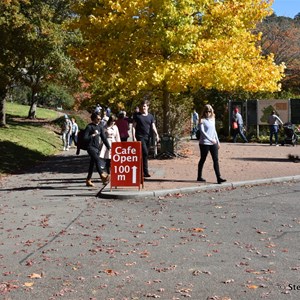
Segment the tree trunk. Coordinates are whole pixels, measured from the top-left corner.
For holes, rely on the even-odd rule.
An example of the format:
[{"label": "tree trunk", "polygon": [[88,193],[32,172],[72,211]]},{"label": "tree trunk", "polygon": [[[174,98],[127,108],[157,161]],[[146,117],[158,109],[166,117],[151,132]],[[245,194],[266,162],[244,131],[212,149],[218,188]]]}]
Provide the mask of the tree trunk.
[{"label": "tree trunk", "polygon": [[37,104],[38,103],[35,102],[31,103],[31,104],[28,116],[29,119],[35,119],[36,117],[36,110]]},{"label": "tree trunk", "polygon": [[0,89],[0,127],[5,127],[6,125],[6,97],[7,91],[4,89]]},{"label": "tree trunk", "polygon": [[170,109],[169,111],[170,103],[170,94],[167,89],[166,85],[164,83],[163,90],[163,106],[162,104],[163,112],[163,134],[169,134],[170,132]]},{"label": "tree trunk", "polygon": [[32,93],[31,98],[30,105],[31,103],[28,115],[29,120],[30,119],[35,119],[36,117],[37,100],[36,94],[33,90]]}]

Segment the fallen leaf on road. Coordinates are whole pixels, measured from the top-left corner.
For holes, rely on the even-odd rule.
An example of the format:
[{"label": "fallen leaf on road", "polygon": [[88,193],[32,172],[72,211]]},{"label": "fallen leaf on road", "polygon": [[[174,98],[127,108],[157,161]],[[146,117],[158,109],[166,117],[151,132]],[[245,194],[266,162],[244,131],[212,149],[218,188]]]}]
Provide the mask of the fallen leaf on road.
[{"label": "fallen leaf on road", "polygon": [[180,228],[170,227],[172,228],[169,228],[170,231],[180,231]]},{"label": "fallen leaf on road", "polygon": [[222,282],[225,284],[233,283],[234,281],[234,279],[229,279],[225,281]]},{"label": "fallen leaf on road", "polygon": [[146,297],[149,298],[160,298],[160,296],[155,294],[146,294]]},{"label": "fallen leaf on road", "polygon": [[233,300],[231,298],[227,297],[213,296],[211,297],[209,297],[205,300]]},{"label": "fallen leaf on road", "polygon": [[276,246],[276,244],[271,243],[267,245],[266,244],[266,248],[275,248]]},{"label": "fallen leaf on road", "polygon": [[140,255],[141,258],[145,258],[149,257],[150,254],[148,250],[145,250],[141,252]]},{"label": "fallen leaf on road", "polygon": [[251,273],[256,275],[260,275],[262,273],[260,271],[256,271],[252,269],[251,269],[244,270],[248,273]]},{"label": "fallen leaf on road", "polygon": [[125,266],[131,266],[136,265],[136,262],[131,262],[133,263],[125,263]]},{"label": "fallen leaf on road", "polygon": [[192,231],[197,232],[202,232],[205,230],[202,228],[193,228]]},{"label": "fallen leaf on road", "polygon": [[28,275],[29,278],[34,279],[38,279],[42,278],[42,274],[33,273],[30,275]]},{"label": "fallen leaf on road", "polygon": [[193,271],[192,275],[193,273],[193,276],[197,276],[201,274],[201,271],[200,270],[197,270]]},{"label": "fallen leaf on road", "polygon": [[0,285],[0,293],[3,294],[4,294],[11,291],[11,290],[19,288],[18,286],[9,282],[1,282]]},{"label": "fallen leaf on road", "polygon": [[26,282],[25,281],[24,286],[28,287],[32,287],[34,284],[34,282]]},{"label": "fallen leaf on road", "polygon": [[260,287],[256,285],[255,285],[248,285],[247,287],[250,289],[256,289]]},{"label": "fallen leaf on road", "polygon": [[104,273],[108,274],[106,275],[114,276],[118,275],[118,272],[115,271],[111,269],[108,269],[104,270]]}]

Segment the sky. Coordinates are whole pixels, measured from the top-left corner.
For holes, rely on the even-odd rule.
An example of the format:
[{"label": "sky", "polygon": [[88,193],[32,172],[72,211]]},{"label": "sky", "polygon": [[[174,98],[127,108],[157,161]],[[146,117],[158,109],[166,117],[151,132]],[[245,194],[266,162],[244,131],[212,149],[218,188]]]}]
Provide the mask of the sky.
[{"label": "sky", "polygon": [[283,16],[293,18],[299,13],[300,13],[300,0],[274,0],[272,7],[275,12],[277,16]]}]

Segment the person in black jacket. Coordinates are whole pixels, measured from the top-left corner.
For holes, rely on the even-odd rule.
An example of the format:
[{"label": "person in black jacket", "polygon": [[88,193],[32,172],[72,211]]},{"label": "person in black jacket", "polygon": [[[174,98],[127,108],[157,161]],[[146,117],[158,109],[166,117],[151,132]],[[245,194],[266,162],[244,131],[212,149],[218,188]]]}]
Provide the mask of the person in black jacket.
[{"label": "person in black jacket", "polygon": [[109,175],[106,171],[105,167],[105,163],[103,161],[99,156],[100,148],[99,149],[100,143],[100,138],[108,149],[110,149],[110,145],[108,142],[102,126],[100,125],[101,117],[96,113],[92,113],[91,117],[92,123],[88,124],[85,130],[84,137],[85,142],[88,144],[87,151],[90,157],[90,161],[88,173],[86,180],[86,186],[93,187],[94,185],[91,180],[94,168],[95,165],[103,184],[107,184],[109,181]]},{"label": "person in black jacket", "polygon": [[149,113],[149,100],[143,100],[140,105],[139,112],[136,112],[133,119],[133,141],[141,141],[142,147],[143,172],[143,177],[151,177],[148,170],[148,149],[149,145],[150,137],[153,131],[156,137],[157,142],[159,142],[160,138],[158,134],[153,115]]}]

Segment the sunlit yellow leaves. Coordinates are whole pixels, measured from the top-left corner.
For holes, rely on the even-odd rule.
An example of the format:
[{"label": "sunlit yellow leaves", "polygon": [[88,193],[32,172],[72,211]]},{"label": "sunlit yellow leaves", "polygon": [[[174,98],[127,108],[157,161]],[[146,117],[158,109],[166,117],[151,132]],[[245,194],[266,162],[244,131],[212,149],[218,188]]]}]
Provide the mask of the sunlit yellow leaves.
[{"label": "sunlit yellow leaves", "polygon": [[164,78],[164,74],[162,74],[158,72],[155,71],[153,74],[153,81],[154,83],[158,83],[158,84],[162,82]]},{"label": "sunlit yellow leaves", "polygon": [[90,15],[89,18],[90,22],[92,23],[96,20],[98,19],[93,15]]},{"label": "sunlit yellow leaves", "polygon": [[138,59],[135,60],[136,64],[136,65],[141,66],[142,65],[142,61]]},{"label": "sunlit yellow leaves", "polygon": [[110,5],[112,10],[119,12],[123,11],[122,10],[122,8],[119,1],[109,1],[109,5]]},{"label": "sunlit yellow leaves", "polygon": [[[270,1],[253,0],[227,1],[199,0],[186,0],[178,2],[169,0],[137,0],[133,1],[127,0],[101,0],[101,7],[96,0],[86,0],[83,5],[77,7],[77,12],[80,18],[72,27],[80,29],[86,42],[84,51],[79,48],[73,50],[80,63],[83,72],[88,79],[99,78],[105,81],[111,80],[111,74],[118,74],[118,81],[115,80],[115,85],[130,90],[148,89],[165,86],[169,92],[179,92],[185,90],[188,86],[196,90],[202,87],[230,91],[243,89],[249,91],[277,91],[280,87],[278,83],[283,76],[284,66],[275,66],[273,56],[263,57],[260,49],[255,45],[262,35],[252,35],[251,31],[257,23],[270,13]],[[91,25],[87,26],[87,16]]]}]

